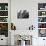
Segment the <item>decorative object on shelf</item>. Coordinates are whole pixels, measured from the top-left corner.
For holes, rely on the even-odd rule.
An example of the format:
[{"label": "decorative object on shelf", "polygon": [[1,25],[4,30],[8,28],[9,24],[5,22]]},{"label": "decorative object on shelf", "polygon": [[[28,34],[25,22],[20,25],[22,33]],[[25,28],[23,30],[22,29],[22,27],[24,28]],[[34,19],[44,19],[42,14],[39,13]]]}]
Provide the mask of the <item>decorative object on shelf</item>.
[{"label": "decorative object on shelf", "polygon": [[0,9],[1,11],[1,7],[0,5]]},{"label": "decorative object on shelf", "polygon": [[38,11],[38,16],[46,16],[46,11]]},{"label": "decorative object on shelf", "polygon": [[8,16],[8,11],[0,11],[0,16]]},{"label": "decorative object on shelf", "polygon": [[46,17],[38,17],[38,22],[46,22]]},{"label": "decorative object on shelf", "polygon": [[0,23],[0,35],[5,35],[5,37],[8,37],[8,24],[6,23]]},{"label": "decorative object on shelf", "polygon": [[11,30],[16,30],[16,26],[12,23],[11,24]]},{"label": "decorative object on shelf", "polygon": [[46,16],[46,11],[42,11],[42,16]]},{"label": "decorative object on shelf", "polygon": [[8,6],[5,6],[5,10],[8,10]]},{"label": "decorative object on shelf", "polygon": [[32,25],[30,27],[29,25],[29,30],[34,30],[35,27]]},{"label": "decorative object on shelf", "polygon": [[7,19],[9,18],[5,17],[0,17],[0,22],[8,22]]},{"label": "decorative object on shelf", "polygon": [[45,12],[42,12],[42,15],[45,15]]},{"label": "decorative object on shelf", "polygon": [[0,10],[8,10],[8,3],[0,3]]},{"label": "decorative object on shelf", "polygon": [[24,11],[20,10],[17,14],[17,18],[20,19],[24,19],[29,18],[29,12],[26,10],[22,10]]},{"label": "decorative object on shelf", "polygon": [[0,23],[0,29],[3,30],[8,30],[8,23]]},{"label": "decorative object on shelf", "polygon": [[38,26],[38,28],[46,28],[46,23],[41,24],[43,23],[39,23]]},{"label": "decorative object on shelf", "polygon": [[46,29],[39,29],[39,37],[46,37]]},{"label": "decorative object on shelf", "polygon": [[40,8],[40,10],[44,10],[44,8]]},{"label": "decorative object on shelf", "polygon": [[38,10],[46,10],[46,3],[38,3]]},{"label": "decorative object on shelf", "polygon": [[42,22],[43,20],[40,16],[38,19],[38,22]]}]

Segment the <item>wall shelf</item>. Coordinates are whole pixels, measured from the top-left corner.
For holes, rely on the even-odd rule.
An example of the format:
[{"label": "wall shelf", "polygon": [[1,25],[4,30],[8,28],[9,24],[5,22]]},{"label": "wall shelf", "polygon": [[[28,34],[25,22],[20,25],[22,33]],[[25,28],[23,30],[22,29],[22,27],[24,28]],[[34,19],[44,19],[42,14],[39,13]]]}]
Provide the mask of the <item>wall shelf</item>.
[{"label": "wall shelf", "polygon": [[1,23],[9,23],[7,22],[0,22]]},{"label": "wall shelf", "polygon": [[37,28],[40,29],[46,29],[46,28]]},{"label": "wall shelf", "polygon": [[9,17],[7,16],[0,16],[1,17]]},{"label": "wall shelf", "polygon": [[7,10],[0,10],[1,11],[9,11]]},{"label": "wall shelf", "polygon": [[46,37],[46,3],[39,3],[38,6],[38,36],[41,37]]},{"label": "wall shelf", "polygon": [[0,30],[0,35],[5,35],[5,37],[8,37],[8,3],[0,3],[0,28],[1,32]]},{"label": "wall shelf", "polygon": [[37,10],[40,11],[46,11],[46,10]]},{"label": "wall shelf", "polygon": [[40,23],[46,23],[46,22],[37,22]]},{"label": "wall shelf", "polygon": [[42,16],[37,16],[40,17],[46,17],[46,15]]}]

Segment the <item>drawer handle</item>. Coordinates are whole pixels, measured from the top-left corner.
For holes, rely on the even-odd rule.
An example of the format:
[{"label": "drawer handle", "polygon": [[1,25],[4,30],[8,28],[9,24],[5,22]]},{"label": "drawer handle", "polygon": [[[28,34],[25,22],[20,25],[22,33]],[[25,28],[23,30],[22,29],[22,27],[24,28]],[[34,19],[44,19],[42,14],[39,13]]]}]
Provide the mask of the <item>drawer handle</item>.
[{"label": "drawer handle", "polygon": [[3,40],[2,38],[1,40]]},{"label": "drawer handle", "polygon": [[45,40],[44,38],[43,40]]}]

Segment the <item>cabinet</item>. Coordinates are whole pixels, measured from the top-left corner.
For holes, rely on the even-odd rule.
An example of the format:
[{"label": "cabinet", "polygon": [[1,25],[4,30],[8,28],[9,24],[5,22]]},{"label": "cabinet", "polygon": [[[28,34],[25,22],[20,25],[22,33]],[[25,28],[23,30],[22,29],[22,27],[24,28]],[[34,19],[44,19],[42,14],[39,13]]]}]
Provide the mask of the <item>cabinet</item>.
[{"label": "cabinet", "polygon": [[0,3],[0,37],[1,35],[0,40],[0,45],[8,45],[8,3]]},{"label": "cabinet", "polygon": [[0,34],[0,45],[8,45],[8,37],[6,37],[3,35],[1,36]]},{"label": "cabinet", "polygon": [[8,3],[0,3],[0,35],[6,35],[4,36],[8,37]]},{"label": "cabinet", "polygon": [[[9,33],[8,33],[10,28],[10,0],[0,0],[0,35],[1,37],[0,37],[0,45],[9,45],[9,42],[10,40],[9,40],[9,35],[8,35]],[[9,41],[8,40],[9,40]]]},{"label": "cabinet", "polygon": [[39,36],[42,37],[46,37],[46,3],[38,3],[38,26]]}]

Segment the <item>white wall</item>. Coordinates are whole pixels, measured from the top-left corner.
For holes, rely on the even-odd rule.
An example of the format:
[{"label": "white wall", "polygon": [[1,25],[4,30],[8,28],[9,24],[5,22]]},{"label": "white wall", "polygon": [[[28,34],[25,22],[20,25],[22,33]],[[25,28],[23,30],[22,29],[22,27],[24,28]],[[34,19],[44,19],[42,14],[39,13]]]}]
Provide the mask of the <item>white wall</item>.
[{"label": "white wall", "polygon": [[[12,9],[11,13],[12,17],[10,18],[12,18],[12,22],[14,22],[16,26],[16,29],[19,30],[26,30],[30,27],[29,26],[33,25],[32,24],[36,26],[37,25],[33,23],[37,23],[37,15],[36,17],[37,13],[37,9],[36,11],[37,7],[37,1],[36,3],[30,0],[16,0],[11,2],[16,2],[10,5],[12,5],[11,8]],[[25,10],[29,11],[29,19],[17,19],[17,12],[20,10]],[[33,3],[32,4],[32,2],[33,2]],[[14,10],[14,8],[15,8],[15,9]]]},{"label": "white wall", "polygon": [[[37,16],[38,14],[38,10],[37,12],[38,7],[38,3],[42,2],[41,3],[43,2],[44,4],[46,0],[11,0],[11,17],[12,15],[11,19],[12,21],[10,22],[13,22],[16,26],[17,30],[27,30],[30,25],[31,27],[32,23],[36,28],[37,30],[38,24],[37,26],[38,20]],[[29,19],[17,19],[17,12],[20,10],[24,10],[25,8],[28,12],[29,10]]]},{"label": "white wall", "polygon": [[[28,28],[29,26],[33,24],[35,26],[35,30],[34,31],[36,32],[36,34],[33,33],[34,38],[33,38],[33,46],[41,46],[41,45],[38,45],[42,43],[43,44],[43,40],[41,40],[42,38],[38,38],[38,30],[37,30],[37,27],[38,27],[38,18],[37,17],[38,17],[38,3],[45,3],[46,2],[46,0],[11,0],[11,22],[13,22],[16,25],[16,28],[17,28],[16,32],[20,32],[20,30],[23,30],[23,31],[21,31],[21,32],[24,32],[25,31],[25,33],[28,33],[26,32],[27,30],[29,31]],[[29,19],[17,19],[17,12],[18,12],[18,10],[24,10],[25,9],[29,11],[29,15],[30,15]],[[37,37],[35,37],[36,35]],[[40,43],[38,44],[38,43]],[[25,31],[26,30],[26,31]]]}]

